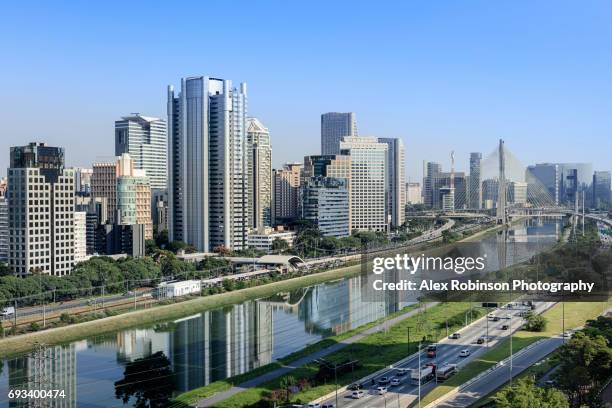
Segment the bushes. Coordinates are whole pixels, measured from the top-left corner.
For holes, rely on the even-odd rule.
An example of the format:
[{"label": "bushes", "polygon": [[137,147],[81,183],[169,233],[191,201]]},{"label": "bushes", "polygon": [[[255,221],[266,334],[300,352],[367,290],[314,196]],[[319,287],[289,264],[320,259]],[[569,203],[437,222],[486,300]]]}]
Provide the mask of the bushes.
[{"label": "bushes", "polygon": [[541,315],[535,314],[530,312],[526,318],[525,330],[535,332],[543,332],[546,328],[547,322],[546,318]]}]

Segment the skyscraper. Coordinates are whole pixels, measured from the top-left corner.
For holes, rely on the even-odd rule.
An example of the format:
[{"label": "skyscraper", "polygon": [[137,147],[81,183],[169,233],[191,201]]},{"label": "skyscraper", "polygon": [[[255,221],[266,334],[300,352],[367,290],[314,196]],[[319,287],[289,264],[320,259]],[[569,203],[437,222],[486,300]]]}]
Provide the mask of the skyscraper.
[{"label": "skyscraper", "polygon": [[202,251],[210,251],[219,246],[235,249],[245,249],[248,229],[248,178],[246,172],[246,121],[247,89],[245,83],[241,84],[240,89],[232,88],[232,81],[202,76],[182,79],[180,93],[176,95],[172,86],[168,86],[168,104],[169,198],[169,236],[171,240],[182,240]]},{"label": "skyscraper", "polygon": [[167,186],[167,137],[166,122],[162,119],[144,116],[139,114],[131,114],[133,115],[123,117],[119,120],[115,121],[115,155],[120,156],[125,153],[129,154],[133,160],[135,169],[145,170],[146,174],[150,181],[151,189],[156,190],[165,190]]},{"label": "skyscraper", "polygon": [[64,149],[59,147],[51,147],[41,143],[31,143],[27,146],[11,147],[10,154],[10,166],[8,172],[9,252],[9,265],[16,275],[24,275],[35,272],[57,276],[63,276],[69,274],[74,264],[74,178],[74,170],[64,168]]},{"label": "skyscraper", "polygon": [[386,198],[386,205],[387,217],[390,221],[392,226],[397,227],[401,226],[404,222],[405,218],[405,152],[402,140],[398,138],[379,138],[378,141],[387,145],[386,176],[387,187]]},{"label": "skyscraper", "polygon": [[532,166],[527,167],[525,179],[528,184],[528,190],[529,196],[536,197],[542,197],[542,201],[547,201],[554,205],[558,205],[560,200],[560,193],[561,173],[558,164],[550,163],[540,163]]},{"label": "skyscraper", "polygon": [[611,186],[611,171],[595,171],[593,175],[593,181],[592,185],[593,195],[592,204],[594,208],[608,209],[612,203]]},{"label": "skyscraper", "polygon": [[152,239],[151,194],[150,182],[145,170],[135,168],[135,164],[130,155],[124,152],[117,160],[117,186],[116,190],[117,202],[117,218],[116,223],[120,225],[144,225],[144,239]]},{"label": "skyscraper", "polygon": [[340,154],[340,143],[343,137],[349,137],[358,136],[356,120],[355,114],[351,112],[347,113],[330,112],[321,115],[321,155]]},{"label": "skyscraper", "polygon": [[247,118],[247,164],[249,204],[250,208],[249,215],[249,227],[257,229],[266,226],[271,226],[272,216],[271,212],[272,200],[272,151],[269,131],[257,118]]},{"label": "skyscraper", "polygon": [[117,178],[116,161],[109,161],[105,162],[93,163],[93,171],[91,179],[91,194],[94,200],[99,197],[101,203],[107,207],[102,210],[102,213],[106,218],[101,220],[102,225],[107,222],[114,223],[116,218],[116,207],[117,198],[116,194],[117,190]]},{"label": "skyscraper", "polygon": [[509,183],[507,192],[508,200],[508,204],[521,205],[527,205],[527,194],[528,184],[525,182],[514,181]]},{"label": "skyscraper", "polygon": [[88,194],[91,193],[91,178],[93,173],[93,169],[83,168],[74,168],[75,172],[75,192]]},{"label": "skyscraper", "polygon": [[379,143],[376,137],[345,137],[340,144],[341,154],[351,156],[351,229],[383,231],[387,230],[385,193],[387,186],[386,174],[387,170],[387,154],[388,146],[384,143]]},{"label": "skyscraper", "polygon": [[8,207],[8,202],[3,191],[0,194],[0,262],[7,262],[8,258],[9,251],[8,238],[9,234]]},{"label": "skyscraper", "polygon": [[323,236],[332,236],[338,238],[350,236],[349,222],[350,221],[348,181],[344,179],[320,176],[315,177],[306,177],[301,187],[300,206],[300,218],[311,221],[316,226]]},{"label": "skyscraper", "polygon": [[274,171],[273,194],[273,224],[279,224],[291,220],[295,220],[298,216],[298,208],[299,190],[301,182],[301,171],[303,167],[301,163],[286,163],[283,168]]},{"label": "skyscraper", "polygon": [[423,202],[426,207],[430,208],[434,208],[435,197],[437,194],[436,188],[435,181],[438,178],[441,171],[441,164],[434,162],[427,162],[425,166],[425,173],[423,185]]},{"label": "skyscraper", "polygon": [[406,184],[406,204],[422,204],[423,202],[421,184],[416,182],[410,182]]},{"label": "skyscraper", "polygon": [[472,152],[470,155],[470,170],[468,190],[469,191],[468,208],[476,210],[482,208],[482,195],[481,172],[481,167],[482,153],[476,152]]},{"label": "skyscraper", "polygon": [[349,231],[351,231],[350,209],[351,173],[351,160],[350,156],[337,154],[339,155],[313,155],[304,157],[304,165],[301,176],[303,180],[309,177],[328,177],[346,180],[346,188],[348,193],[349,203]]},{"label": "skyscraper", "polygon": [[85,260],[87,256],[87,234],[86,211],[75,211],[74,216],[74,236],[75,248],[74,253],[75,263],[77,263]]}]

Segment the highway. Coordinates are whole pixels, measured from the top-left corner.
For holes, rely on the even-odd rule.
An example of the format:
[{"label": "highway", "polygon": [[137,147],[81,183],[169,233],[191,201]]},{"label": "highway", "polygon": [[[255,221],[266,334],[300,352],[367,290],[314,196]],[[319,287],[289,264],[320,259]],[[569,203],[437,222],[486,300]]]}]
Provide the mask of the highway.
[{"label": "highway", "polygon": [[[436,406],[446,408],[465,407],[469,406],[481,398],[494,391],[508,382],[510,378],[510,364],[505,364],[499,366],[473,383],[467,386],[443,402],[438,403]],[[563,344],[563,338],[559,337],[553,337],[534,344],[532,348],[527,349],[523,352],[518,354],[513,360],[512,373],[512,377],[515,377],[526,369],[542,359],[555,350]]]},{"label": "highway", "polygon": [[[477,339],[482,336],[486,337],[488,324],[488,347],[493,347],[513,332],[517,331],[525,320],[517,316],[520,312],[530,309],[525,306],[518,306],[511,309],[501,308],[492,312],[494,316],[500,317],[499,321],[495,322],[491,319],[483,318],[460,330],[461,338],[456,340],[448,338],[441,340],[438,344],[437,354],[435,358],[428,358],[423,350],[420,354],[420,366],[433,361],[439,368],[445,364],[457,364],[459,369],[487,350],[487,341],[483,344],[476,344]],[[389,388],[387,393],[380,395],[376,392],[377,384],[372,384],[372,378],[361,379],[360,383],[364,384],[365,395],[359,399],[352,399],[350,390],[339,393],[337,404],[335,395],[327,397],[322,404],[333,404],[337,407],[364,408],[383,407],[404,407],[418,398],[418,386],[411,383],[410,374],[402,377],[402,383],[398,386]],[[394,377],[398,368],[418,369],[419,365],[419,355],[415,355],[406,361],[380,373],[373,378],[377,382],[382,376]],[[434,388],[436,384],[434,380],[421,386],[421,395],[423,396]],[[536,312],[540,313],[552,306],[552,303],[541,303],[537,305]],[[464,349],[470,350],[470,357],[460,357],[459,352]],[[501,326],[506,324],[512,326],[507,330],[502,330]]]}]

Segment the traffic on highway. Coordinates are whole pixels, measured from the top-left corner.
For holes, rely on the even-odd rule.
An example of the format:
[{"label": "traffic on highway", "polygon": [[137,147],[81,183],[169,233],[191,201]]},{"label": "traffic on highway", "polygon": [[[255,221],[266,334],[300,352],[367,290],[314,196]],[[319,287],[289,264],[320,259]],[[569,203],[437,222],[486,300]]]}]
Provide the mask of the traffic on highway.
[{"label": "traffic on highway", "polygon": [[491,311],[488,315],[478,320],[435,344],[422,345],[419,353],[415,353],[403,361],[371,376],[364,378],[338,391],[337,399],[335,394],[327,396],[325,400],[311,405],[316,407],[325,406],[331,407],[338,406],[355,408],[396,406],[405,406],[433,389],[437,383],[442,382],[451,377],[468,363],[516,331],[523,325],[526,312],[530,310],[540,313],[551,307],[554,303],[539,303],[531,305],[519,303],[514,303]]}]

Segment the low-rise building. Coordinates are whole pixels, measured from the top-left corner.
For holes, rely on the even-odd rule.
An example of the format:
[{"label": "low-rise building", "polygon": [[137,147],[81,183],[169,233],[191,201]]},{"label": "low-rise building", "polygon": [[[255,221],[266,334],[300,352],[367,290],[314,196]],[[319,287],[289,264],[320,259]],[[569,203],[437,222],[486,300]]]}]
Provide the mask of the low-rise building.
[{"label": "low-rise building", "polygon": [[292,247],[296,234],[294,231],[289,231],[285,230],[281,227],[277,227],[277,229],[269,228],[270,227],[252,231],[248,236],[248,246],[254,249],[269,252],[273,249],[273,242],[277,239],[279,239],[286,242],[290,248]]},{"label": "low-rise building", "polygon": [[164,282],[157,286],[157,296],[160,298],[171,298],[183,296],[191,294],[199,294],[201,290],[201,280],[185,280],[187,281],[168,282]]}]

